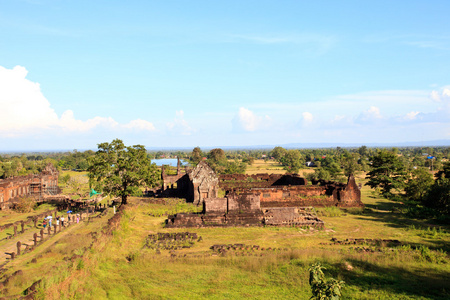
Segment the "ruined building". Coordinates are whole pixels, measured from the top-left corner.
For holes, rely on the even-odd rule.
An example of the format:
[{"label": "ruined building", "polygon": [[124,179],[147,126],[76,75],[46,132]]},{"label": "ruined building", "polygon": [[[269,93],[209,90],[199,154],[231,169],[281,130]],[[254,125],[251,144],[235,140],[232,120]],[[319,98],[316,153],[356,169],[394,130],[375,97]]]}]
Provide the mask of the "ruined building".
[{"label": "ruined building", "polygon": [[46,195],[54,195],[60,193],[60,190],[58,186],[58,180],[59,172],[52,164],[48,164],[41,173],[14,177],[0,180],[0,209],[6,209],[11,207],[20,197],[27,196],[42,197]]},{"label": "ruined building", "polygon": [[[167,227],[206,226],[264,225],[304,225],[323,226],[323,222],[316,217],[313,210],[306,207],[334,206],[343,207],[362,207],[361,194],[353,176],[349,176],[347,184],[324,181],[318,182],[308,185],[306,179],[294,174],[263,174],[249,175],[235,174],[218,176],[206,162],[202,161],[192,170],[187,169],[183,175],[177,167],[177,175],[169,176],[162,172],[163,184],[165,191],[199,205],[203,205],[203,214],[178,214],[168,218]],[[225,197],[219,199],[218,194],[219,189],[225,192]],[[168,184],[171,186],[170,191],[165,188]]]},{"label": "ruined building", "polygon": [[161,178],[163,180],[162,191],[162,195],[167,196],[172,196],[184,198],[189,202],[199,205],[204,203],[205,199],[212,198],[216,198],[218,194],[219,182],[215,173],[206,162],[202,161],[192,170],[186,167],[184,173],[181,172],[181,166],[180,161],[178,158],[177,171],[177,175],[167,175],[164,166],[162,167]]}]

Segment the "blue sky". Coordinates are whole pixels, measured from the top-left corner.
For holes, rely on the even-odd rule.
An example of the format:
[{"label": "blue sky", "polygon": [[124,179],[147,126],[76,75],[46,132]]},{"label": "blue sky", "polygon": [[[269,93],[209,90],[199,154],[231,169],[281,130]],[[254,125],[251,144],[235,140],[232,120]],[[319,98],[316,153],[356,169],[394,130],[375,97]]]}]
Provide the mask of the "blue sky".
[{"label": "blue sky", "polygon": [[95,149],[98,143],[120,138],[127,144],[142,144],[148,147],[195,147],[273,145],[292,143],[385,143],[450,139],[450,25],[448,21],[449,1],[155,1],[14,1],[0,0],[0,151],[47,149]]}]

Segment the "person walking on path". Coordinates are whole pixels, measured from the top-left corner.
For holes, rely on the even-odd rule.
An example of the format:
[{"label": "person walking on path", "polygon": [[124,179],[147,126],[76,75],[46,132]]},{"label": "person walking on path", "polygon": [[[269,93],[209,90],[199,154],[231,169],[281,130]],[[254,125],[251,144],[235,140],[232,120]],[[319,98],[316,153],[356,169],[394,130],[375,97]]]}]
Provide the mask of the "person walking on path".
[{"label": "person walking on path", "polygon": [[47,225],[47,221],[44,217],[43,223],[42,224],[44,229],[45,229]]},{"label": "person walking on path", "polygon": [[76,221],[78,225],[80,217],[78,213],[77,216]]},{"label": "person walking on path", "polygon": [[62,227],[64,227],[64,216],[60,216],[62,217],[60,218]]}]

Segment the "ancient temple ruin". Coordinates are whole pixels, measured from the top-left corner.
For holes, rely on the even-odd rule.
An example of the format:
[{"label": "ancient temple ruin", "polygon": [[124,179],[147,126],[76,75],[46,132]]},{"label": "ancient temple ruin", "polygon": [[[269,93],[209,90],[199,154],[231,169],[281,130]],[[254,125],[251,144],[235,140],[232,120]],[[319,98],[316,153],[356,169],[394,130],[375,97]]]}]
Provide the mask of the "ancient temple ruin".
[{"label": "ancient temple ruin", "polygon": [[193,202],[194,204],[201,205],[206,198],[216,198],[218,194],[219,184],[218,186],[219,181],[217,176],[214,171],[206,162],[202,161],[193,169],[186,167],[184,173],[181,170],[180,160],[178,158],[177,171],[177,175],[167,175],[164,166],[162,168],[161,177],[163,182],[162,189],[162,195],[167,196],[172,196],[184,198],[189,202]]},{"label": "ancient temple ruin", "polygon": [[[306,179],[294,174],[263,174],[249,175],[237,174],[217,175],[207,163],[202,161],[192,170],[186,169],[186,173],[170,177],[166,176],[163,171],[164,186],[170,182],[176,182],[176,188],[172,185],[171,193],[199,205],[203,205],[203,214],[179,214],[169,217],[166,223],[167,227],[227,226],[246,225],[283,225],[287,226],[300,225],[323,226],[323,222],[316,216],[313,207],[335,206],[340,207],[363,207],[361,200],[361,194],[353,176],[349,176],[347,184],[324,181],[313,182],[309,186]],[[219,189],[225,192],[225,197],[217,198]]]},{"label": "ancient temple ruin", "polygon": [[20,197],[29,196],[40,198],[50,195],[56,195],[60,193],[60,189],[58,186],[58,181],[59,171],[50,163],[38,174],[34,174],[23,176],[18,176],[0,180],[0,209],[10,208]]}]

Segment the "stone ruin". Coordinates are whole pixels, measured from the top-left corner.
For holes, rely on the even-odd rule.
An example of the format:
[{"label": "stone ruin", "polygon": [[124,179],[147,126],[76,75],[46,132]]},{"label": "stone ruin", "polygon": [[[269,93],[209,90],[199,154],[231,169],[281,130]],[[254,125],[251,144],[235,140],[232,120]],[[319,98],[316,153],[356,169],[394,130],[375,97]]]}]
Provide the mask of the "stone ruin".
[{"label": "stone ruin", "polygon": [[9,209],[21,198],[19,197],[30,196],[42,199],[49,195],[58,195],[61,191],[58,185],[58,180],[59,172],[50,162],[41,173],[23,176],[18,176],[0,180],[0,209]]},{"label": "stone ruin", "polygon": [[167,197],[176,197],[185,198],[188,202],[192,202],[197,205],[204,203],[204,200],[210,198],[214,198],[218,196],[219,182],[215,173],[212,169],[206,162],[202,161],[193,169],[186,167],[184,173],[181,172],[180,160],[178,158],[177,175],[167,175],[164,166],[162,167],[161,178],[163,181],[161,195]]},{"label": "stone ruin", "polygon": [[[263,174],[249,175],[237,174],[217,175],[207,163],[202,161],[192,170],[187,169],[182,175],[178,166],[176,176],[168,176],[162,171],[163,190],[167,183],[172,182],[171,193],[177,196],[186,198],[188,202],[203,206],[203,212],[199,214],[186,214],[180,213],[169,217],[166,223],[167,227],[235,226],[260,226],[264,225],[283,226],[312,226],[323,227],[323,222],[316,215],[313,207],[335,206],[340,207],[363,207],[361,200],[361,193],[353,176],[349,176],[347,184],[324,181],[312,182],[312,185],[308,185],[307,180],[295,174]],[[225,192],[225,197],[221,198],[217,197],[219,188]],[[172,184],[176,182],[176,188]]]}]

